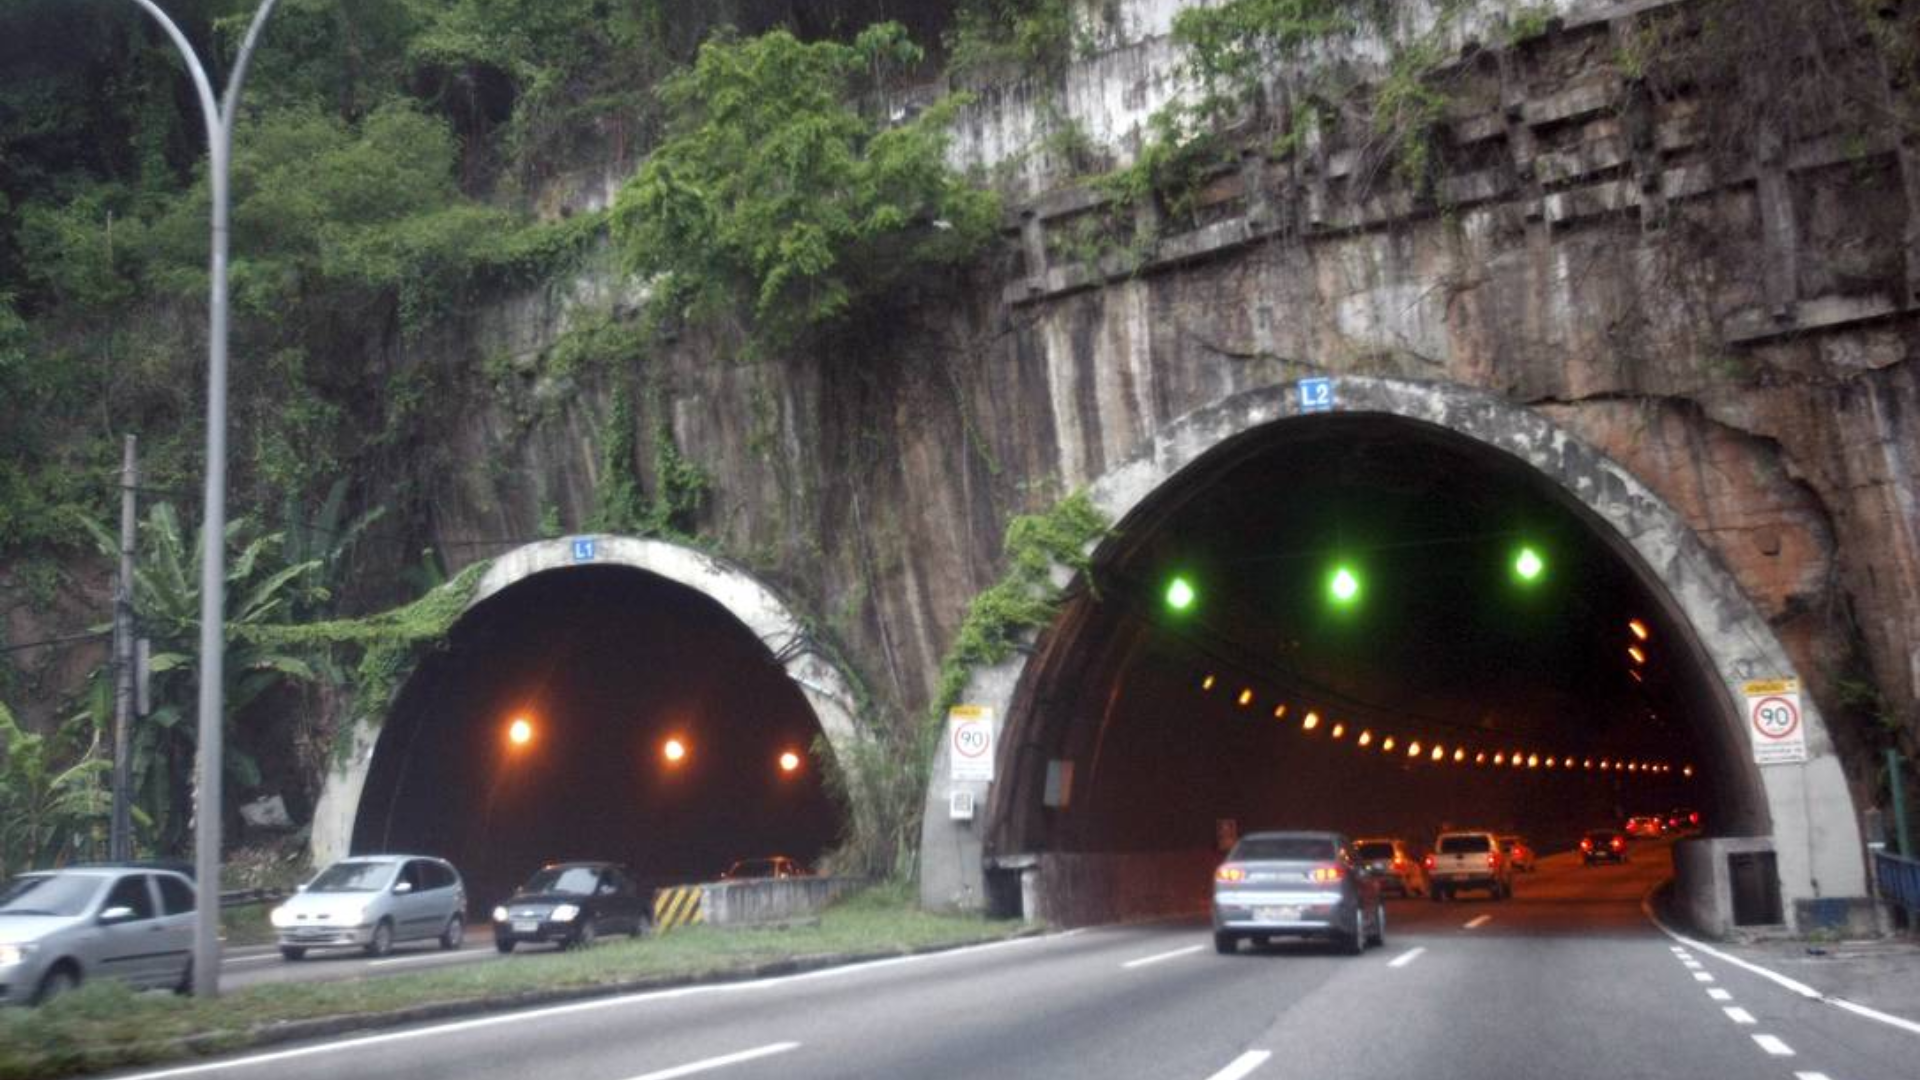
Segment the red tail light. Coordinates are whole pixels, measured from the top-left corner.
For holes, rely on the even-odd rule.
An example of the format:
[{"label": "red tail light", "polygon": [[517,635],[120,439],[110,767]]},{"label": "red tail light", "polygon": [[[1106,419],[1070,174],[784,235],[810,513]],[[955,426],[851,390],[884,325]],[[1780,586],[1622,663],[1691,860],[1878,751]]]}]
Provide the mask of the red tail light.
[{"label": "red tail light", "polygon": [[1490,868],[1497,868],[1500,864],[1500,855],[1497,852],[1493,853],[1489,853],[1487,857],[1487,866]]},{"label": "red tail light", "polygon": [[1616,836],[1610,841],[1610,845],[1613,849],[1618,850],[1624,847],[1624,842],[1622,838]]},{"label": "red tail light", "polygon": [[1343,867],[1335,865],[1314,868],[1309,875],[1311,881],[1322,884],[1336,883],[1344,879],[1345,871]]},{"label": "red tail light", "polygon": [[1434,869],[1436,865],[1436,861],[1434,856],[1430,854],[1424,857],[1423,862],[1424,869],[1430,870]]},{"label": "red tail light", "polygon": [[1691,824],[1698,825],[1701,820],[1701,815],[1697,812],[1689,814],[1689,820]]},{"label": "red tail light", "polygon": [[1244,867],[1236,864],[1224,864],[1216,870],[1215,881],[1226,883],[1236,883],[1245,880],[1247,875]]},{"label": "red tail light", "polygon": [[1393,867],[1397,870],[1403,868],[1406,864],[1407,860],[1399,856],[1395,856],[1392,861]]},{"label": "red tail light", "polygon": [[1590,852],[1594,849],[1591,839],[1583,838],[1580,843],[1580,847],[1583,852]]}]

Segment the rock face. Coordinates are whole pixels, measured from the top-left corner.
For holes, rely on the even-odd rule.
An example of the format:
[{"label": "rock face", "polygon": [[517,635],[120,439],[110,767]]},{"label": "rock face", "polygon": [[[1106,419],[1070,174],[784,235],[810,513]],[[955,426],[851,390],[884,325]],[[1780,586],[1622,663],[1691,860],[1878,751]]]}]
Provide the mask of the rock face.
[{"label": "rock face", "polygon": [[[1622,464],[1679,512],[1773,624],[1826,714],[1861,795],[1873,791],[1867,752],[1883,721],[1912,743],[1920,723],[1920,518],[1914,472],[1919,459],[1920,161],[1892,140],[1837,138],[1841,120],[1761,154],[1730,160],[1714,143],[1711,99],[1653,94],[1642,75],[1619,69],[1620,45],[1687,6],[1567,4],[1545,32],[1477,52],[1448,72],[1440,172],[1425,193],[1399,185],[1341,130],[1290,156],[1250,129],[1242,156],[1205,178],[1190,208],[1107,206],[1038,157],[1020,160],[1004,256],[960,279],[930,281],[801,352],[747,361],[728,332],[690,328],[667,346],[566,368],[552,362],[561,330],[628,314],[638,299],[607,269],[483,315],[463,331],[402,359],[434,371],[444,399],[420,474],[437,546],[458,564],[530,539],[543,515],[580,530],[592,514],[614,385],[636,385],[641,486],[656,488],[651,435],[659,429],[712,480],[698,530],[783,590],[845,644],[853,666],[897,719],[924,704],[969,599],[996,578],[1004,522],[1102,476],[1179,417],[1245,390],[1324,372],[1445,381],[1487,390],[1540,412]],[[961,126],[957,158],[981,165],[1011,160],[1042,131],[1039,109],[1065,109],[1117,161],[1139,145],[1138,121],[1178,88],[1165,35],[1172,3],[1105,4],[1104,50],[1055,77],[985,93]],[[1151,243],[1091,248],[1076,223],[1120,215],[1145,223]]]}]

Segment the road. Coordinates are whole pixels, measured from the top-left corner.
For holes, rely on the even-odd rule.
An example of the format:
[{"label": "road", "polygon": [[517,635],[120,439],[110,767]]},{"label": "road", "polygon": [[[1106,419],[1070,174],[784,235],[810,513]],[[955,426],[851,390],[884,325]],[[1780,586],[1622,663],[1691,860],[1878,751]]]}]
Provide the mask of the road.
[{"label": "road", "polygon": [[252,986],[286,982],[338,981],[502,959],[494,948],[489,924],[470,924],[461,950],[443,951],[436,942],[399,944],[387,957],[372,960],[356,949],[315,950],[300,962],[287,962],[273,945],[239,946],[223,950],[221,985],[223,989],[239,989]]},{"label": "road", "polygon": [[292,1047],[251,1056],[127,1076],[316,1079],[343,1076],[430,1078],[569,1078],[573,1080],[660,1080],[697,1075],[723,1080],[810,1077],[1042,1077],[1192,1080],[1375,1078],[1779,1078],[1783,1080],[1912,1080],[1920,1037],[1805,999],[1665,936],[1642,915],[1641,898],[1668,871],[1664,845],[1650,844],[1626,867],[1580,868],[1565,855],[1542,859],[1540,872],[1521,878],[1514,901],[1392,902],[1387,945],[1352,959],[1310,944],[1215,956],[1203,922],[1100,928],[776,979],[640,994]]}]

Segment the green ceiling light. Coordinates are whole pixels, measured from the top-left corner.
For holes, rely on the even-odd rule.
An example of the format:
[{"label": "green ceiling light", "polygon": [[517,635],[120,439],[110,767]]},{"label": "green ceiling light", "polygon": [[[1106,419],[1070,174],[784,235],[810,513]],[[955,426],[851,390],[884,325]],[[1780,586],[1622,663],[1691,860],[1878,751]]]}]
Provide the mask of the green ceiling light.
[{"label": "green ceiling light", "polygon": [[1165,593],[1165,601],[1168,608],[1175,612],[1184,612],[1190,609],[1197,599],[1197,594],[1191,583],[1183,576],[1175,576],[1169,583]]},{"label": "green ceiling light", "polygon": [[1529,546],[1523,546],[1516,554],[1513,565],[1516,577],[1524,584],[1530,584],[1539,580],[1544,573],[1546,566],[1544,560],[1535,549]]},{"label": "green ceiling light", "polygon": [[1329,595],[1336,604],[1349,605],[1357,601],[1361,590],[1361,581],[1352,569],[1345,565],[1337,566],[1329,581]]}]

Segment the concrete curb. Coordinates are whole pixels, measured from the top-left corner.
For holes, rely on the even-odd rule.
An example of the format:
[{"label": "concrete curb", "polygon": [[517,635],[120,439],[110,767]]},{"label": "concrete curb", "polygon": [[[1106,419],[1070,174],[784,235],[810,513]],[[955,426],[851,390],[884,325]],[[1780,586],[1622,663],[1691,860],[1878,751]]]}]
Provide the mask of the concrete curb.
[{"label": "concrete curb", "polygon": [[[365,1033],[414,1025],[630,994],[768,979],[872,962],[943,953],[971,947],[1044,936],[1048,930],[1030,926],[998,938],[890,950],[791,957],[736,970],[689,976],[655,976],[598,984],[525,991],[460,1001],[432,1003],[381,1012],[357,1013],[285,1022],[239,1031],[203,1032],[181,1038],[136,1068],[177,1066],[194,1058],[238,1054],[274,1046],[353,1033]],[[88,1072],[128,1069],[128,1063],[115,1063]]]}]

